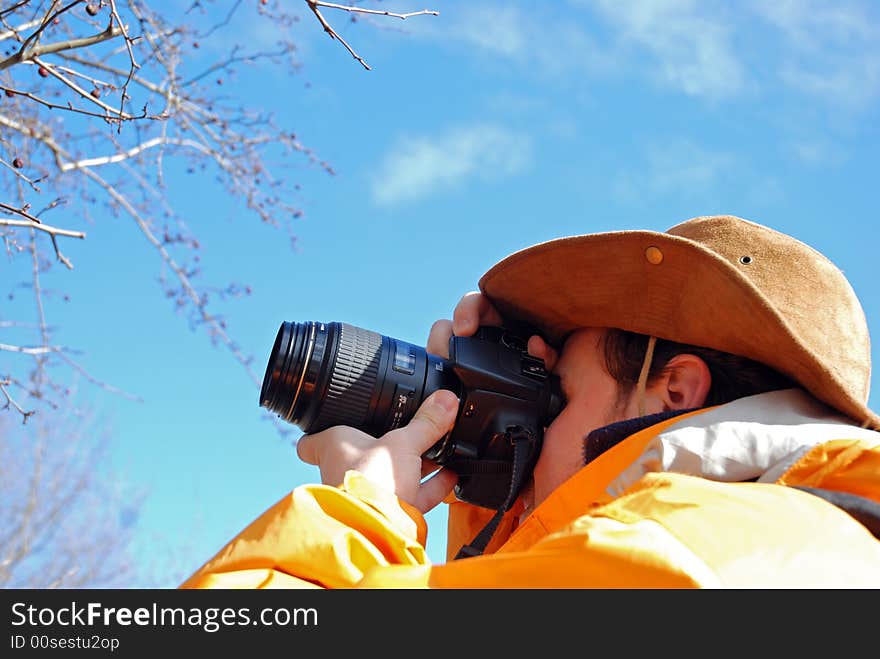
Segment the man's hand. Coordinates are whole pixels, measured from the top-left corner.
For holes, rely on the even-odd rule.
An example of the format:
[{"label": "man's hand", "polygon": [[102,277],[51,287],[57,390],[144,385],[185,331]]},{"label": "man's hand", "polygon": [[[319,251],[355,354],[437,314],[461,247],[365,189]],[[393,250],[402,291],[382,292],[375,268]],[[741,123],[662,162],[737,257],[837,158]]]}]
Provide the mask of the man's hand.
[{"label": "man's hand", "polygon": [[[335,426],[318,433],[304,435],[297,441],[297,455],[305,462],[319,467],[323,483],[336,486],[341,485],[346,470],[355,469],[374,482],[392,491],[400,498],[426,514],[446,497],[456,483],[456,474],[422,458],[422,454],[449,431],[454,423],[459,401],[453,392],[441,388],[425,399],[407,426],[390,431],[378,439],[351,427]],[[421,480],[436,471],[428,480]]]},{"label": "man's hand", "polygon": [[[426,352],[448,358],[449,339],[453,336],[472,336],[481,325],[498,326],[503,325],[503,320],[499,312],[482,293],[474,291],[465,294],[455,307],[452,321],[446,319],[438,320],[432,325],[426,345]],[[548,371],[554,368],[558,358],[558,352],[538,335],[533,335],[528,342],[528,352],[533,356],[543,360]]]},{"label": "man's hand", "polygon": [[429,353],[448,358],[449,339],[454,335],[459,336],[472,336],[481,325],[490,325],[501,326],[502,318],[498,312],[485,296],[478,292],[469,292],[462,297],[456,306],[453,313],[453,320],[444,319],[436,321],[431,328],[425,349]]}]

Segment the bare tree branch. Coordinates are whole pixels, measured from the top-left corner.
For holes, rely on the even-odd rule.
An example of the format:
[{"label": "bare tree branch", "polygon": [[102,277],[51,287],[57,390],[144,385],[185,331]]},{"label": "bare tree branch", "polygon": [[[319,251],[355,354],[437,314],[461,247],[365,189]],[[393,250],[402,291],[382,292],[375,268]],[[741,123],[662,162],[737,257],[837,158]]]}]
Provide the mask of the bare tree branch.
[{"label": "bare tree branch", "polygon": [[[108,120],[131,120],[144,118],[148,118],[146,114],[138,117],[119,111],[103,102],[96,96],[83,89],[72,80],[63,74],[54,67],[40,59],[34,58],[34,62],[40,66],[52,76],[74,91],[81,97],[87,101],[96,105],[105,110],[106,114],[104,118]],[[163,116],[152,116],[151,119],[167,118]]]},{"label": "bare tree branch", "polygon": [[36,224],[31,220],[26,221],[8,220],[0,218],[0,226],[20,227],[29,228],[45,232],[53,236],[62,236],[83,239],[87,236],[84,232],[72,231],[53,227],[42,223]]},{"label": "bare tree branch", "polygon": [[111,39],[123,34],[124,30],[111,24],[103,32],[87,37],[67,40],[35,47],[29,51],[25,52],[24,47],[15,54],[0,62],[0,71],[29,60],[39,63],[36,59],[44,55],[86,47]]},{"label": "bare tree branch", "polygon": [[116,0],[109,0],[111,8],[111,14],[112,20],[108,29],[113,29],[113,21],[116,22],[119,32],[123,35],[125,46],[129,56],[129,67],[128,74],[124,83],[123,83],[120,95],[120,106],[118,111],[118,115],[122,116],[125,103],[127,97],[127,90],[135,71],[140,68],[136,60],[133,49],[133,40],[130,36],[127,28],[120,17],[116,4]]},{"label": "bare tree branch", "polygon": [[335,3],[324,2],[320,0],[307,0],[311,4],[321,7],[343,10],[347,12],[369,14],[393,17],[401,19],[406,19],[414,16],[423,15],[431,15],[438,16],[440,11],[430,10],[421,10],[413,12],[403,13],[397,13],[385,10],[378,10],[365,8],[357,6],[335,4]]},{"label": "bare tree branch", "polygon": [[404,20],[411,17],[421,15],[439,15],[439,11],[431,10],[423,10],[406,13],[395,13],[390,11],[369,9],[356,6],[335,4],[318,0],[306,0],[307,5],[319,22],[325,32],[332,38],[340,42],[352,56],[367,70],[372,69],[361,56],[356,53],[353,49],[326,20],[319,8],[326,8],[345,11],[351,13],[359,13],[392,17]]},{"label": "bare tree branch", "polygon": [[[256,387],[262,383],[251,358],[239,345],[224,313],[227,303],[252,291],[247,283],[214,281],[202,260],[200,238],[218,229],[214,223],[182,211],[191,176],[235,207],[244,226],[264,224],[285,232],[293,245],[297,220],[303,216],[301,175],[306,168],[333,177],[336,169],[295,133],[288,115],[278,119],[261,108],[261,102],[234,94],[241,69],[300,74],[303,66],[289,29],[301,19],[286,2],[193,0],[189,5],[136,0],[13,0],[0,10],[0,38],[5,51],[0,62],[0,238],[7,257],[0,309],[0,410],[0,475],[0,586],[61,587],[118,583],[129,566],[111,560],[125,534],[104,518],[109,498],[81,503],[103,492],[92,468],[101,453],[89,440],[83,407],[72,398],[70,380],[138,401],[137,395],[120,390],[63,340],[63,328],[50,323],[59,301],[68,299],[61,276],[74,265],[60,248],[69,239],[84,240],[83,222],[90,222],[89,241],[101,241],[108,219],[143,238],[144,250],[129,257],[154,260],[160,294],[168,299],[170,307],[236,360]],[[370,68],[324,19],[321,9],[403,19],[435,11],[400,13],[308,0],[296,4],[300,13],[309,13],[366,68]],[[251,35],[271,32],[278,40],[267,46]],[[283,437],[292,431],[267,414]],[[47,547],[52,560],[39,562]]]},{"label": "bare tree branch", "polygon": [[[36,418],[23,434],[0,419],[0,432],[10,440],[0,445],[0,491],[4,504],[0,512],[0,588],[38,588],[121,587],[131,578],[134,564],[127,552],[132,529],[129,521],[137,516],[144,494],[102,468],[111,437],[106,431],[100,431],[94,415],[71,404],[52,420]],[[65,444],[52,441],[57,432],[64,432]]]},{"label": "bare tree branch", "polygon": [[32,410],[26,411],[13,399],[9,393],[7,387],[13,382],[9,379],[0,380],[0,393],[3,394],[6,401],[4,408],[12,408],[19,412],[22,416],[22,422],[26,423],[29,417],[33,415],[36,411]]}]

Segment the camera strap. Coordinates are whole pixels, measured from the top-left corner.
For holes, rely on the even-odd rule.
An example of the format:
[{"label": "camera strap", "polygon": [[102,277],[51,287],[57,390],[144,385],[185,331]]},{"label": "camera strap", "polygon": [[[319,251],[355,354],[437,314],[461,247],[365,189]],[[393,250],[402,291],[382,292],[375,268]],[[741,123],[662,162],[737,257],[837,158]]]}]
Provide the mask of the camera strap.
[{"label": "camera strap", "polygon": [[511,474],[510,488],[506,499],[499,507],[492,518],[469,544],[463,546],[455,556],[454,560],[481,555],[492,538],[504,514],[510,509],[524,484],[527,473],[527,460],[534,439],[532,433],[527,429],[520,426],[509,426],[505,432],[508,440],[513,444],[514,452]]}]

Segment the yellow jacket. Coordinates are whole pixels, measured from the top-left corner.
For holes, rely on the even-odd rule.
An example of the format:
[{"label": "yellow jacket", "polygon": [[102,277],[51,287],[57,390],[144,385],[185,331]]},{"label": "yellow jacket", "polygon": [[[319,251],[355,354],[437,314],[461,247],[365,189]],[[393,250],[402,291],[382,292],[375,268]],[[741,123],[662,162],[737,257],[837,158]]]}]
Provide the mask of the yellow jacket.
[{"label": "yellow jacket", "polygon": [[599,455],[566,482],[519,525],[516,507],[505,516],[484,555],[451,561],[461,545],[472,540],[494,512],[460,502],[450,502],[447,563],[432,565],[425,554],[426,523],[419,512],[356,472],[348,472],[342,486],[308,485],[298,487],[258,518],[182,584],[183,588],[269,588],[276,587],[365,588],[680,588],[753,588],[880,587],[880,541],[848,512],[799,486],[858,495],[870,506],[880,506],[880,433],[852,425],[797,389],[759,395],[669,419],[634,434]]}]

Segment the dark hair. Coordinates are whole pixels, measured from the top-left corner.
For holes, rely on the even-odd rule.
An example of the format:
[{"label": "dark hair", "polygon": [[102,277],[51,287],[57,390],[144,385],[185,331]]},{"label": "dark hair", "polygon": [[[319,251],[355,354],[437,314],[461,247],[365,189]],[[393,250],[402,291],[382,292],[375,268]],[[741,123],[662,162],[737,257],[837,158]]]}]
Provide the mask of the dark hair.
[{"label": "dark hair", "polygon": [[[743,397],[760,393],[799,386],[794,380],[765,365],[747,358],[708,348],[674,342],[658,338],[655,344],[652,363],[648,375],[648,382],[662,373],[671,359],[680,354],[692,354],[702,359],[708,367],[711,375],[711,384],[704,406],[710,406],[725,403]],[[637,384],[645,356],[649,339],[647,335],[612,328],[607,331],[604,341],[604,355],[607,371],[620,384],[622,395],[628,395]]]}]

